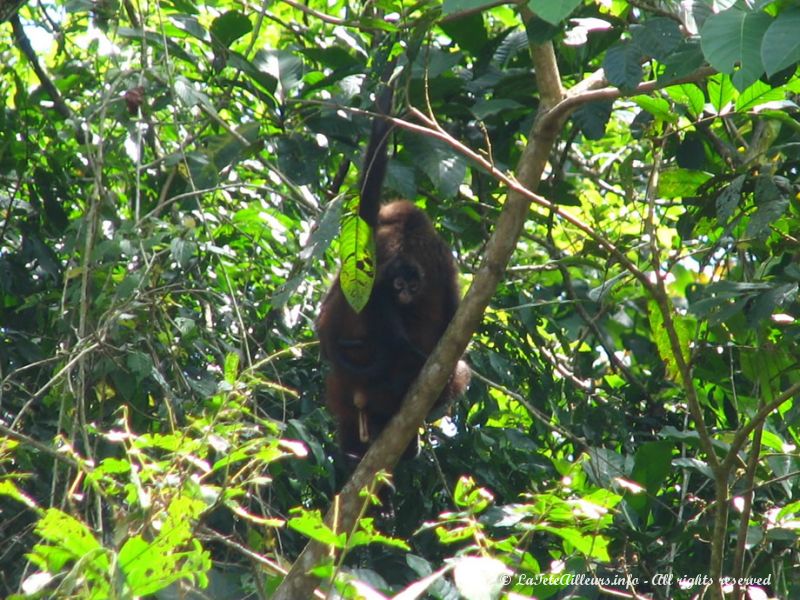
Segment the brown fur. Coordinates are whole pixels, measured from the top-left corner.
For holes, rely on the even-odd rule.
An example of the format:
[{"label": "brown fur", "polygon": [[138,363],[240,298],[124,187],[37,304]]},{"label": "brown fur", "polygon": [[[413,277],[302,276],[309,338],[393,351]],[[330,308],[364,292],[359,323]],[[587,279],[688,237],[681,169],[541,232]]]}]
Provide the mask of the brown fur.
[{"label": "brown fur", "polygon": [[[377,275],[370,299],[361,313],[356,313],[344,298],[338,276],[323,301],[316,325],[324,358],[330,361],[332,367],[326,379],[327,404],[337,421],[339,441],[344,452],[357,456],[361,455],[399,409],[403,398],[451,320],[459,301],[456,265],[447,244],[439,237],[427,215],[412,203],[400,200],[383,205],[378,212],[375,228]],[[398,264],[419,274],[420,286],[409,302],[401,302],[393,286]],[[469,380],[469,368],[461,361],[437,401],[437,406],[444,405],[465,390]],[[416,444],[411,445],[408,452],[416,452]]]}]

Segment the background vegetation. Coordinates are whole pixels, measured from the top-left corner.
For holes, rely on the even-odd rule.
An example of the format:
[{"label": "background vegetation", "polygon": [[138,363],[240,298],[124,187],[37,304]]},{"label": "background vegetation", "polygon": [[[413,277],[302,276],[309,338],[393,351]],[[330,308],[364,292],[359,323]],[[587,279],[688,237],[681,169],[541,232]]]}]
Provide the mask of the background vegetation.
[{"label": "background vegetation", "polygon": [[[527,4],[448,1],[300,2],[74,0],[0,5],[0,596],[35,598],[270,597],[310,537],[326,550],[310,584],[351,597],[581,598],[800,597],[798,445],[800,228],[800,123],[797,110],[800,12],[790,1],[532,0]],[[467,356],[474,371],[472,386],[446,419],[428,427],[420,457],[398,463],[382,509],[359,500],[353,528],[332,529],[320,519],[348,478],[322,399],[322,371],[311,325],[335,269],[340,208],[353,194],[375,88],[389,60],[397,60],[397,126],[386,191],[422,205],[455,252],[470,296],[454,336],[472,337]],[[720,577],[750,577],[749,584],[721,585]]]}]

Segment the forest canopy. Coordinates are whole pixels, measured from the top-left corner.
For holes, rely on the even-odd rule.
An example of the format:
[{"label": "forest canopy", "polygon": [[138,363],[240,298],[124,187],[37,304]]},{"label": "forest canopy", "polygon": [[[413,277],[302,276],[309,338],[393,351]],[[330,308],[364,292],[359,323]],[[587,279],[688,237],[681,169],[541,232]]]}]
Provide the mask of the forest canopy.
[{"label": "forest canopy", "polygon": [[[605,598],[800,598],[800,297],[800,8],[782,0],[443,0],[358,0],[13,2],[0,2],[0,593],[8,598]],[[389,80],[394,92],[384,197],[409,199],[429,216],[457,262],[463,298],[452,322],[409,392],[402,410],[356,468],[339,449],[324,393],[325,366],[313,328],[321,301],[340,267],[363,302],[369,297],[369,235],[351,229],[366,146],[378,96]],[[470,389],[445,412],[425,417],[463,354],[472,370]],[[419,431],[420,455],[400,457]]]}]

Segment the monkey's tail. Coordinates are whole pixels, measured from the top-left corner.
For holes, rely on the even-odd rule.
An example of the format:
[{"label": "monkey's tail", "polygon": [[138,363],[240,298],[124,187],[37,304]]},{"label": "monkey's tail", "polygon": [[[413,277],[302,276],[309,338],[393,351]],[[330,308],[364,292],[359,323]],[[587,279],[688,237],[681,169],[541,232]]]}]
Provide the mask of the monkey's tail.
[{"label": "monkey's tail", "polygon": [[377,223],[377,217],[380,206],[381,192],[386,174],[388,161],[387,151],[392,125],[385,117],[391,114],[394,95],[393,84],[388,81],[392,74],[395,60],[391,60],[387,65],[382,80],[384,87],[378,93],[375,104],[375,111],[376,115],[373,119],[369,141],[364,156],[360,186],[360,195],[359,216],[374,229]]}]

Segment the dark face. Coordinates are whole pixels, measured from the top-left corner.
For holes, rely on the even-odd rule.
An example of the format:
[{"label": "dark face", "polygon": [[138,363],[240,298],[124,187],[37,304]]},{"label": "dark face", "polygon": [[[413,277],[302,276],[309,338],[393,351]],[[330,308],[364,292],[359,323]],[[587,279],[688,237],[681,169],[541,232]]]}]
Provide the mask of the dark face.
[{"label": "dark face", "polygon": [[393,281],[393,287],[396,299],[401,304],[409,304],[414,301],[420,290],[420,284],[419,280],[407,280],[399,276],[396,276]]},{"label": "dark face", "polygon": [[422,289],[423,285],[421,269],[415,264],[405,262],[393,266],[387,274],[391,284],[391,290],[394,297],[399,304],[404,305],[410,304],[416,300]]}]

